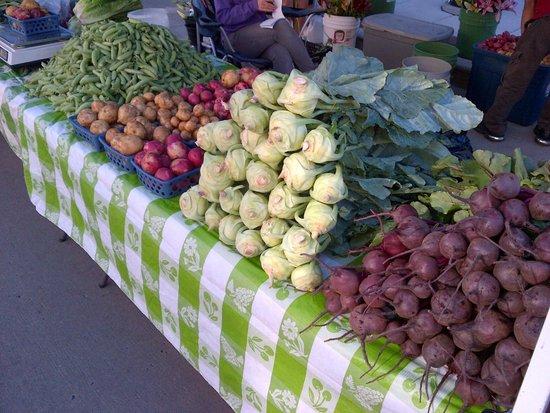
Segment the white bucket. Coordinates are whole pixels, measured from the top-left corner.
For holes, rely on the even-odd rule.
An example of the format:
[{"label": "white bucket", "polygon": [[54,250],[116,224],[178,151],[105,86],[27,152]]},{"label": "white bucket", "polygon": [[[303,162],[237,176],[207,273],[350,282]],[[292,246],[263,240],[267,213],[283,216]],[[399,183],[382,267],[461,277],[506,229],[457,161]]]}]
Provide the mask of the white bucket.
[{"label": "white bucket", "polygon": [[355,47],[356,39],[356,32],[360,22],[358,18],[346,16],[335,16],[327,14],[324,14],[323,19],[323,42],[326,44]]},{"label": "white bucket", "polygon": [[162,8],[146,8],[144,9],[136,10],[128,13],[127,15],[128,19],[132,20],[160,26],[169,27],[169,17],[166,9]]},{"label": "white bucket", "polygon": [[425,56],[414,56],[403,59],[402,64],[403,67],[413,66],[417,66],[419,71],[424,73],[428,79],[443,79],[450,83],[450,74],[452,67],[449,63],[443,60],[437,58]]}]

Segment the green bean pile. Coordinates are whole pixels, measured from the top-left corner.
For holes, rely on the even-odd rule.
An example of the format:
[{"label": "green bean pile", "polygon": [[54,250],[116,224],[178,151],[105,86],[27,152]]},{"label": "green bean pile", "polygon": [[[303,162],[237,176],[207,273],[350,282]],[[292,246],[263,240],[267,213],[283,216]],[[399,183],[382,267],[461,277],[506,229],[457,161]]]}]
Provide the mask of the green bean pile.
[{"label": "green bean pile", "polygon": [[49,99],[58,110],[71,114],[90,106],[94,100],[113,101],[121,104],[144,92],[158,92],[166,90],[176,94],[181,87],[187,87],[213,78],[217,74],[211,63],[187,44],[179,41],[165,28],[141,23],[128,21],[120,23],[104,21],[84,26],[81,36],[72,38],[44,67],[29,78],[27,85],[32,94]]}]

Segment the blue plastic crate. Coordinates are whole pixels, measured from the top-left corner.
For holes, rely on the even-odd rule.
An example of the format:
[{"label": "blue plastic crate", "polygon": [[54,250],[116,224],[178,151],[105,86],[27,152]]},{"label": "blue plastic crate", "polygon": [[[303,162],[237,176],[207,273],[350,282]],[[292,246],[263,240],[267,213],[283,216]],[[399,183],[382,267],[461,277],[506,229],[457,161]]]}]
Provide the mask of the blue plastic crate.
[{"label": "blue plastic crate", "polygon": [[23,20],[19,20],[10,16],[6,15],[9,24],[11,29],[26,36],[35,36],[47,33],[51,33],[60,30],[60,22],[59,15],[53,13],[46,16],[38,18]]},{"label": "blue plastic crate", "polygon": [[104,136],[100,136],[99,141],[102,145],[105,151],[107,156],[110,160],[112,162],[119,168],[129,172],[134,172],[135,170],[134,166],[132,162],[133,158],[133,155],[126,156],[120,153],[111,147],[106,141]]},{"label": "blue plastic crate", "polygon": [[75,116],[69,117],[69,121],[73,127],[74,130],[77,135],[78,136],[83,139],[90,143],[96,151],[103,151],[103,146],[99,140],[100,136],[104,138],[104,134],[100,135],[95,135],[90,132],[90,130],[80,125],[77,121]]},{"label": "blue plastic crate", "polygon": [[[190,172],[177,176],[171,180],[167,181],[163,181],[147,173],[132,159],[131,163],[134,167],[139,179],[144,186],[152,192],[163,198],[169,198],[180,195],[192,186],[198,183],[200,168],[196,168]],[[196,146],[193,142],[183,142],[190,149]]]},{"label": "blue plastic crate", "polygon": [[[495,98],[497,88],[500,84],[510,58],[506,56],[491,51],[480,49],[479,44],[474,47],[472,65],[466,97],[474,103],[480,110],[485,111],[491,107]],[[547,98],[550,93],[550,66],[545,66],[541,65],[535,74],[522,99],[515,104],[507,120],[523,126],[528,126],[536,122]]]}]

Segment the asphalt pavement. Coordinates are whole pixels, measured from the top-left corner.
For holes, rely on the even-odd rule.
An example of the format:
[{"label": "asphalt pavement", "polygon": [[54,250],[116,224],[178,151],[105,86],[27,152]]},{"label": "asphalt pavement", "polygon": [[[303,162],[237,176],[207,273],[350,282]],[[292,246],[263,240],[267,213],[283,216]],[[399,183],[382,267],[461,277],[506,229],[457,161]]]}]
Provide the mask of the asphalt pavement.
[{"label": "asphalt pavement", "polygon": [[12,413],[45,412],[211,412],[222,413],[231,411],[217,393],[185,360],[113,282],[103,289],[97,287],[104,273],[80,247],[70,240],[60,244],[61,231],[35,211],[27,196],[21,163],[0,135],[0,269],[0,412]]}]

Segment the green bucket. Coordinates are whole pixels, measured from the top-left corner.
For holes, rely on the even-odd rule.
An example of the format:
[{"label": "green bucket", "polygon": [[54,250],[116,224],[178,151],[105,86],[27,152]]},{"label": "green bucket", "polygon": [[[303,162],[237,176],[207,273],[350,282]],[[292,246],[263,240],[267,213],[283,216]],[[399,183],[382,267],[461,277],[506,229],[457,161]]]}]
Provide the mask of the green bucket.
[{"label": "green bucket", "polygon": [[454,46],[450,44],[441,42],[426,41],[424,42],[416,43],[414,46],[414,56],[426,56],[431,57],[438,58],[447,62],[453,67],[454,67],[456,63],[459,50]]},{"label": "green bucket", "polygon": [[488,13],[484,15],[480,13],[470,12],[462,8],[459,19],[460,21],[460,26],[457,38],[457,46],[459,50],[459,56],[472,60],[473,50],[473,46],[479,42],[495,35],[498,22],[494,13]]},{"label": "green bucket", "polygon": [[368,15],[378,14],[385,13],[394,13],[395,8],[396,0],[371,0],[371,8],[367,14]]}]

